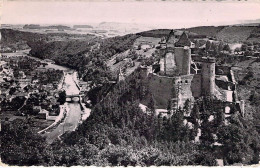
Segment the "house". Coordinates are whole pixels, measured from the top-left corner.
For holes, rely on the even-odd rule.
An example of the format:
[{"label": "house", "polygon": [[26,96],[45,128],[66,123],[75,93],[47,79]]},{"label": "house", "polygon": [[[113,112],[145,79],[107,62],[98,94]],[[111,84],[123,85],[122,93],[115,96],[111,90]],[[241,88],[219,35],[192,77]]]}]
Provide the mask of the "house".
[{"label": "house", "polygon": [[48,63],[54,64],[55,62],[55,61],[48,59],[44,59],[45,62]]},{"label": "house", "polygon": [[4,100],[5,98],[5,96],[1,94],[0,97],[0,102]]},{"label": "house", "polygon": [[49,115],[49,111],[48,111],[44,109],[43,109],[38,113],[37,118],[42,119],[47,119],[47,118]]},{"label": "house", "polygon": [[50,90],[50,92],[53,88],[53,84],[49,83],[46,85],[46,89]]},{"label": "house", "polygon": [[34,89],[33,88],[32,93],[39,93],[39,90],[38,89]]},{"label": "house", "polygon": [[5,75],[1,73],[0,74],[0,82],[5,82],[3,78],[5,77]]},{"label": "house", "polygon": [[39,83],[39,80],[37,79],[35,79],[31,81],[33,82],[31,83],[35,84]]},{"label": "house", "polygon": [[40,113],[42,111],[41,106],[33,106],[33,112],[36,113]]},{"label": "house", "polygon": [[47,70],[47,69],[41,66],[36,69],[36,70],[42,72],[46,72]]},{"label": "house", "polygon": [[24,72],[23,71],[19,71],[18,74],[19,74],[19,78],[23,78],[22,79],[26,78],[26,76]]},{"label": "house", "polygon": [[59,98],[59,93],[56,93],[53,95],[57,98]]},{"label": "house", "polygon": [[27,93],[23,92],[18,92],[20,93],[15,93],[15,96],[18,97],[27,97],[28,96]]}]

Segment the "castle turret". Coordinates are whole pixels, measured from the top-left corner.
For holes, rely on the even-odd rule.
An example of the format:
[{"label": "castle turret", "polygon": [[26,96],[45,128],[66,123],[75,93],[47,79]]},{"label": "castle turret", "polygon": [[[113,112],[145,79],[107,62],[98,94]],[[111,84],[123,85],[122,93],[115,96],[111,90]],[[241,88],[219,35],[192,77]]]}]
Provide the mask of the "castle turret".
[{"label": "castle turret", "polygon": [[202,72],[201,70],[202,80],[201,84],[202,86],[202,94],[205,96],[212,96],[214,95],[215,85],[215,58],[209,57],[202,57]]}]

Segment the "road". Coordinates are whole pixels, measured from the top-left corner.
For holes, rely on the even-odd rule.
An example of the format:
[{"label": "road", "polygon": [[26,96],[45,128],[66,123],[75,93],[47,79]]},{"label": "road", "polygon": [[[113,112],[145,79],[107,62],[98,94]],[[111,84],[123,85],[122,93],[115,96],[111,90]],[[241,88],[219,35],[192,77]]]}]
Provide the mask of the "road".
[{"label": "road", "polygon": [[[65,104],[67,111],[67,113],[63,123],[59,124],[52,132],[46,133],[47,141],[49,143],[51,143],[61,135],[67,131],[74,131],[78,125],[78,124],[81,119],[81,115],[82,111],[79,103],[78,102],[74,102],[72,103],[66,102]],[[79,90],[73,80],[73,75],[71,74],[66,74],[64,82],[64,88],[66,92],[67,95],[70,95],[79,94]]]}]

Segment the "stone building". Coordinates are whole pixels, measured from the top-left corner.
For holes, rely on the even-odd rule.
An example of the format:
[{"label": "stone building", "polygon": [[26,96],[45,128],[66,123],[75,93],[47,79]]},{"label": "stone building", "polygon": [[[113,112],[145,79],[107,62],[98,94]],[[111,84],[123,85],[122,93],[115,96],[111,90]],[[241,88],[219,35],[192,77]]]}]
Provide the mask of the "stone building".
[{"label": "stone building", "polygon": [[170,101],[173,109],[183,107],[186,101],[188,100],[192,102],[196,99],[202,96],[211,96],[223,101],[226,106],[234,107],[235,106],[241,107],[241,104],[237,98],[236,88],[236,84],[231,67],[217,66],[213,57],[202,57],[192,60],[191,53],[191,48],[194,46],[188,36],[185,32],[177,39],[172,30],[168,37],[160,42],[160,59],[157,65],[152,67],[159,67],[159,72],[155,72],[154,68],[151,72],[150,67],[142,67],[143,77],[148,85],[148,88],[152,94],[155,100],[155,108],[160,109],[167,109]]}]

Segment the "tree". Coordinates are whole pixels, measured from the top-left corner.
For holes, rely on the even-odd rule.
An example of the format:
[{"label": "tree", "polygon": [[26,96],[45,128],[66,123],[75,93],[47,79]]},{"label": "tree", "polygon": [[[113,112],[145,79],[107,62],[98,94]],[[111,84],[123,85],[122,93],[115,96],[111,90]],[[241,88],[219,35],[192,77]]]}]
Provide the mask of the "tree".
[{"label": "tree", "polygon": [[238,54],[240,54],[238,53],[242,50],[238,47],[236,48],[235,48],[234,52]]},{"label": "tree", "polygon": [[253,54],[253,52],[252,51],[248,51],[248,50],[244,52],[244,56],[252,56]]},{"label": "tree", "polygon": [[241,51],[247,51],[248,46],[246,44],[242,44],[241,49]]},{"label": "tree", "polygon": [[151,112],[154,116],[155,112],[155,101],[153,95],[152,96],[151,94],[150,99],[148,103],[148,107],[151,111]]},{"label": "tree", "polygon": [[2,124],[2,129],[0,133],[1,141],[1,159],[4,163],[12,165],[21,165],[25,166],[40,165],[44,165],[50,161],[47,158],[45,147],[49,145],[47,145],[44,138],[32,130],[32,128],[26,120],[17,119],[10,123],[6,123]]},{"label": "tree", "polygon": [[223,48],[223,50],[229,52],[230,54],[231,50],[228,44],[225,44]]},{"label": "tree", "polygon": [[218,46],[219,53],[223,51],[223,49],[224,45],[222,41],[221,41]]},{"label": "tree", "polygon": [[63,91],[59,92],[59,96],[58,103],[59,101],[62,106],[66,101],[66,93],[64,89]]},{"label": "tree", "polygon": [[208,41],[206,43],[206,51],[208,51],[211,47],[211,43],[212,42]]},{"label": "tree", "polygon": [[17,88],[11,87],[9,91],[9,94],[12,95],[15,93],[16,89]]}]

